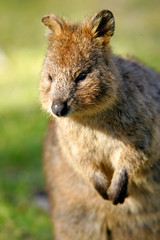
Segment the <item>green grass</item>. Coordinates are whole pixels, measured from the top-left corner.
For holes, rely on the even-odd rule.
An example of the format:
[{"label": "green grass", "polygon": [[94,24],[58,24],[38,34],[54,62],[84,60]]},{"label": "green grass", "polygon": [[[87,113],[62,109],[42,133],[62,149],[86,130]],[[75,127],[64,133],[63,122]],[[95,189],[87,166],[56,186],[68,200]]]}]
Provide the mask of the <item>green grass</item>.
[{"label": "green grass", "polygon": [[160,50],[159,46],[160,38],[160,26],[159,15],[160,7],[159,0],[148,1],[144,0],[110,0],[106,1],[100,0],[88,0],[84,1],[64,0],[44,0],[40,1],[36,0],[29,1],[19,0],[0,0],[0,13],[1,17],[0,26],[1,31],[0,42],[0,240],[52,240],[52,227],[49,218],[49,214],[35,204],[34,197],[36,192],[40,190],[44,190],[44,178],[42,170],[42,159],[41,155],[43,138],[46,132],[47,118],[40,108],[38,88],[40,74],[47,44],[44,35],[45,29],[40,20],[44,14],[52,12],[62,16],[66,16],[76,21],[101,9],[109,9],[114,12],[116,19],[116,31],[112,41],[112,48],[115,53],[123,55],[128,54],[137,57],[147,64],[160,71]]},{"label": "green grass", "polygon": [[37,206],[34,197],[37,192],[44,189],[44,179],[42,169],[42,159],[41,155],[42,149],[42,141],[44,136],[47,123],[47,119],[40,109],[38,93],[38,82],[40,74],[41,64],[43,57],[43,50],[41,55],[41,50],[27,49],[19,49],[16,51],[12,49],[4,61],[4,65],[0,72],[0,78],[4,80],[0,82],[0,100],[1,104],[0,109],[0,240],[7,240],[11,239],[16,240],[22,239],[27,240],[32,239],[36,240],[51,239],[51,225],[48,214]]}]

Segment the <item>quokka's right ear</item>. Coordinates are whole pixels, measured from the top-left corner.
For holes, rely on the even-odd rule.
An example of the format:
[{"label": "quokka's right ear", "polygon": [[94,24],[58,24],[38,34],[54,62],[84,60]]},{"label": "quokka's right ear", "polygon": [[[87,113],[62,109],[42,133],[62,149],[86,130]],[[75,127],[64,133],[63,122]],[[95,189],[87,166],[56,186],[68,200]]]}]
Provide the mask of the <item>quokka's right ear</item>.
[{"label": "quokka's right ear", "polygon": [[51,14],[47,15],[45,15],[42,19],[43,24],[45,25],[52,31],[56,34],[59,34],[62,30],[63,27],[62,26],[61,20],[56,17],[55,15]]},{"label": "quokka's right ear", "polygon": [[113,14],[108,10],[103,10],[99,12],[96,15],[91,18],[89,25],[92,35],[96,38],[104,38],[109,41],[106,42],[109,42],[110,38],[113,36],[115,27],[115,22]]}]

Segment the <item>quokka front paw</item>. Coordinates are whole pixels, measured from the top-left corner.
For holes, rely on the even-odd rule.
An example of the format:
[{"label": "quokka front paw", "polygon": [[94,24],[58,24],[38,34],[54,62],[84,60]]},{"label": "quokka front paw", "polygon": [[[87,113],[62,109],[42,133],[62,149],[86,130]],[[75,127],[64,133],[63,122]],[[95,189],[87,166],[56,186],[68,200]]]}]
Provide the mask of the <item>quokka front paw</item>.
[{"label": "quokka front paw", "polygon": [[97,171],[93,176],[92,182],[94,186],[94,187],[98,192],[104,199],[108,199],[107,191],[109,186],[109,182],[106,176],[101,172]]},{"label": "quokka front paw", "polygon": [[108,197],[113,203],[115,205],[119,203],[121,203],[122,204],[127,196],[128,180],[128,175],[126,169],[122,169],[117,172],[116,170],[115,172],[112,179],[111,183],[107,192]]}]

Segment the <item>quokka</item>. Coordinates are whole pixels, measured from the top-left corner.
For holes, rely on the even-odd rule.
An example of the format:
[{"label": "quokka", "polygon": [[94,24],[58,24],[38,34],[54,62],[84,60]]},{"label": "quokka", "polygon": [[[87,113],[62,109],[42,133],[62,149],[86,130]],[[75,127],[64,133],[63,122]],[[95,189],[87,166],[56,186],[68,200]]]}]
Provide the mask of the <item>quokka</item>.
[{"label": "quokka", "polygon": [[160,240],[160,75],[153,70],[133,59],[123,58],[117,56],[112,53],[109,44],[115,30],[115,21],[112,13],[108,10],[103,10],[79,24],[72,24],[52,14],[43,17],[42,22],[51,30],[48,36],[49,45],[42,72],[40,84],[40,97],[43,109],[53,116],[49,128],[44,144],[44,168],[51,207],[51,212],[54,224],[54,240]]}]

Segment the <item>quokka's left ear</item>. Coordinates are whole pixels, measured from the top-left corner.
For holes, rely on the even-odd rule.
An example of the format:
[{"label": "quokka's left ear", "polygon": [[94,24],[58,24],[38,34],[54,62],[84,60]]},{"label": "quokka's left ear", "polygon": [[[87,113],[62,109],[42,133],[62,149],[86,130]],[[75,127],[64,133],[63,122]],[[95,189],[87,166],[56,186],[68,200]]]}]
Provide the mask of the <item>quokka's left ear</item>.
[{"label": "quokka's left ear", "polygon": [[107,41],[107,38],[109,43],[110,38],[113,36],[115,27],[115,22],[113,14],[108,10],[103,10],[99,12],[96,15],[91,18],[89,25],[91,32],[95,38],[106,38]]}]

